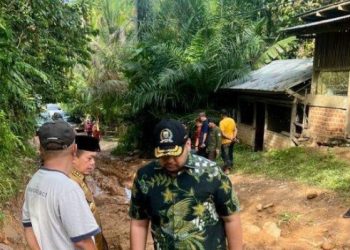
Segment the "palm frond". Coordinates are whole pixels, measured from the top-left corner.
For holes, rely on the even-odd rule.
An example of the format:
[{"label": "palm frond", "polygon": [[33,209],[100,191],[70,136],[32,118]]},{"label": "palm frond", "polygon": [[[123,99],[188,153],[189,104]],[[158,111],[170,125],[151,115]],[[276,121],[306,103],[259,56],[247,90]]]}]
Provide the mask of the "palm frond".
[{"label": "palm frond", "polygon": [[291,36],[286,38],[275,43],[266,50],[254,63],[254,68],[258,68],[264,65],[269,63],[273,60],[279,59],[280,58],[286,53],[293,49],[296,43],[297,39],[295,36]]}]

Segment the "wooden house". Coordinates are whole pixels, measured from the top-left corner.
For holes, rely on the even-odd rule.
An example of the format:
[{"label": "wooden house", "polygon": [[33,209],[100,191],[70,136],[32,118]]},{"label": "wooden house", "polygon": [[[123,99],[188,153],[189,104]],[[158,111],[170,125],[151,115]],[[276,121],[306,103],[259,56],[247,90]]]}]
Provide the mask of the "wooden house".
[{"label": "wooden house", "polygon": [[[350,1],[345,1],[327,6],[297,16],[302,20],[303,24],[282,30],[287,34],[296,35],[302,39],[315,39],[314,59],[298,60],[288,60],[276,61],[249,75],[246,80],[241,80],[231,83],[233,87],[225,88],[219,93],[227,97],[219,99],[227,101],[221,104],[236,111],[236,118],[239,129],[239,136],[243,142],[253,146],[256,150],[287,147],[303,143],[322,144],[329,145],[343,143],[347,143],[350,136],[350,12]],[[288,79],[292,81],[285,85]]]},{"label": "wooden house", "polygon": [[301,38],[310,38],[315,39],[315,44],[313,66],[313,72],[311,88],[311,93],[307,95],[306,102],[308,106],[308,112],[305,127],[307,127],[307,134],[313,143],[322,144],[330,144],[347,143],[347,139],[350,135],[350,86],[349,82],[350,66],[350,1],[342,1],[342,2],[334,4],[305,13],[298,17],[305,23],[297,26],[288,28],[283,31],[289,34],[294,34]]},{"label": "wooden house", "polygon": [[291,59],[274,61],[258,70],[251,72],[247,77],[237,80],[229,84],[233,86],[224,88],[220,92],[220,101],[221,105],[235,111],[235,118],[239,131],[238,136],[243,143],[253,146],[255,150],[260,150],[274,148],[285,148],[294,145],[301,137],[303,130],[302,124],[307,112],[307,107],[301,100],[305,100],[306,96],[310,93],[312,72],[312,59]]}]

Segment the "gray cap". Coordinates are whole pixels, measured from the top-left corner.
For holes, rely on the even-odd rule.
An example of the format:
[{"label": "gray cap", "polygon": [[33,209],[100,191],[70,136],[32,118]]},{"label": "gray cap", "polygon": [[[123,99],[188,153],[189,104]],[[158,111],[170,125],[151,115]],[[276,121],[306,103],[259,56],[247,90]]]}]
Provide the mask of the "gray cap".
[{"label": "gray cap", "polygon": [[40,127],[38,132],[40,143],[41,146],[46,150],[62,150],[70,146],[74,141],[76,136],[74,131],[72,127],[66,122],[62,120],[55,120],[57,121],[48,122],[44,124]]}]

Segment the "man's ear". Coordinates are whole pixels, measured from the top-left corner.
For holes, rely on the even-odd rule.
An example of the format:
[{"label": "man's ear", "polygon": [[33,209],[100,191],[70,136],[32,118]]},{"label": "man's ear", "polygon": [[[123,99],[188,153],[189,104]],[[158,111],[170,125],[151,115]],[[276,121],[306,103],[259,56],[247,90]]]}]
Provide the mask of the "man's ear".
[{"label": "man's ear", "polygon": [[77,144],[73,144],[72,147],[72,153],[74,157],[77,155]]},{"label": "man's ear", "polygon": [[191,149],[191,140],[192,139],[188,138],[185,144],[186,147],[190,147],[188,148]]}]

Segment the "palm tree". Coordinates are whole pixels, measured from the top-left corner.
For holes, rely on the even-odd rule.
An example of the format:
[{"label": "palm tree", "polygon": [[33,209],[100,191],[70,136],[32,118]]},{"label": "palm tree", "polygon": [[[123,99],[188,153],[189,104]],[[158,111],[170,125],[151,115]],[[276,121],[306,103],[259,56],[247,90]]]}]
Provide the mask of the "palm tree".
[{"label": "palm tree", "polygon": [[[260,41],[253,32],[253,21],[235,17],[234,13],[236,6],[230,1],[220,3],[226,6],[220,6],[216,0],[186,0],[168,1],[153,1],[152,10],[152,19],[148,21],[147,32],[143,33],[142,40],[131,53],[129,60],[125,62],[124,72],[130,81],[131,94],[134,98],[133,105],[135,111],[141,110],[147,107],[152,107],[155,111],[160,109],[166,111],[188,111],[199,106],[207,106],[208,98],[211,93],[227,82],[243,75],[250,70],[250,60],[260,49]],[[223,7],[226,11],[224,15],[221,10]]]},{"label": "palm tree", "polygon": [[94,52],[91,62],[91,67],[87,69],[79,67],[76,70],[77,79],[81,78],[85,80],[85,84],[81,84],[81,81],[77,81],[77,88],[82,89],[78,94],[74,87],[72,90],[72,100],[75,104],[74,106],[76,110],[81,110],[96,117],[100,117],[101,121],[106,125],[114,125],[120,116],[128,107],[127,102],[125,102],[127,85],[121,73],[121,64],[120,55],[125,44],[127,35],[132,32],[133,26],[132,14],[134,7],[131,1],[125,0],[116,1],[114,0],[99,0],[90,2],[91,10],[91,24],[99,31],[97,36],[93,37],[90,46]]}]

